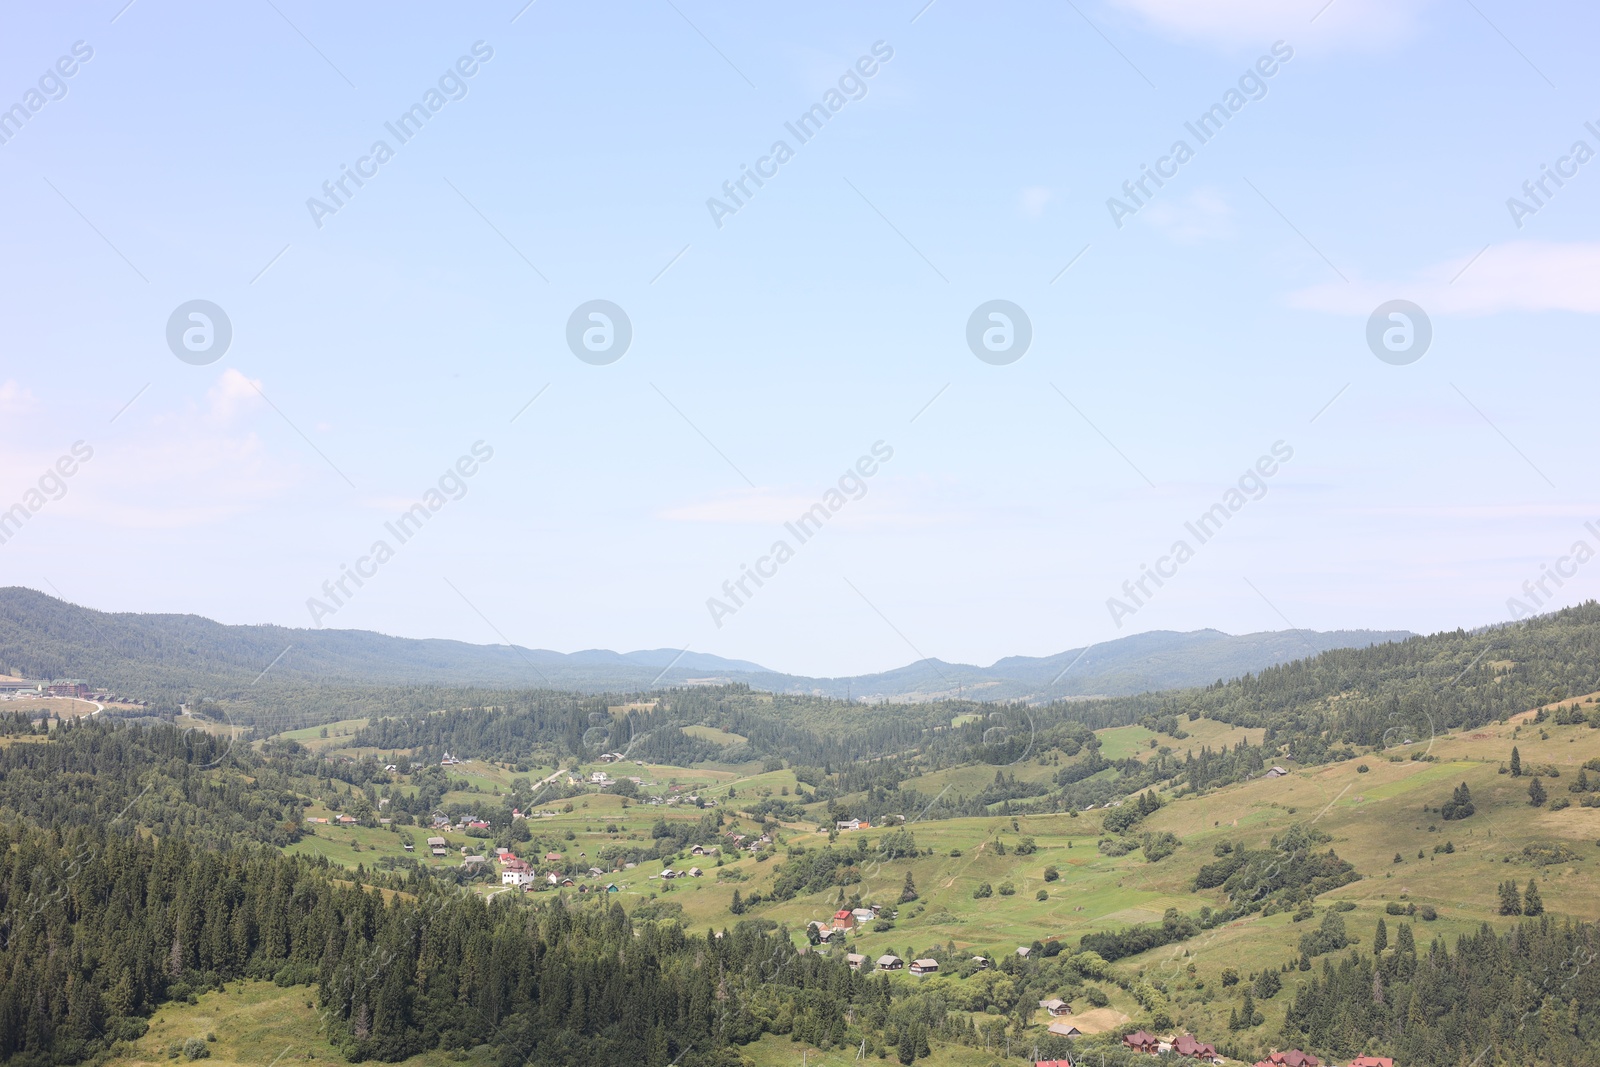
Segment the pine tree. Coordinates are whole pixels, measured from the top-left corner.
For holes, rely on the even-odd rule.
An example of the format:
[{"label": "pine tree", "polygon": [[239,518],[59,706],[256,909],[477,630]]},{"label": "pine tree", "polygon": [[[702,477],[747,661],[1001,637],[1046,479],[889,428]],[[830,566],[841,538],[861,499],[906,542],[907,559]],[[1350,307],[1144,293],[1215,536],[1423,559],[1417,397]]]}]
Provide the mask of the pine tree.
[{"label": "pine tree", "polygon": [[1388,930],[1384,919],[1380,917],[1378,920],[1373,940],[1373,951],[1375,955],[1381,955],[1388,946]]},{"label": "pine tree", "polygon": [[735,915],[743,914],[745,910],[745,905],[741,897],[739,890],[735,889],[730,904],[730,912]]},{"label": "pine tree", "polygon": [[908,869],[906,875],[904,885],[899,898],[899,903],[910,903],[918,899],[918,894],[914,885],[912,874]]},{"label": "pine tree", "polygon": [[1539,778],[1534,776],[1530,781],[1528,792],[1530,806],[1541,807],[1547,799],[1547,794]]},{"label": "pine tree", "polygon": [[1544,913],[1544,906],[1535,880],[1529,879],[1524,895],[1522,909],[1523,914],[1529,916],[1537,916]]},{"label": "pine tree", "polygon": [[1411,923],[1398,925],[1396,944],[1396,955],[1415,955],[1415,945],[1413,929]]},{"label": "pine tree", "polygon": [[1512,777],[1519,777],[1522,773],[1521,761],[1518,749],[1514,746],[1511,753],[1510,760],[1510,773]]},{"label": "pine tree", "polygon": [[1509,916],[1522,915],[1522,901],[1514,880],[1508,880],[1499,884],[1499,914]]}]

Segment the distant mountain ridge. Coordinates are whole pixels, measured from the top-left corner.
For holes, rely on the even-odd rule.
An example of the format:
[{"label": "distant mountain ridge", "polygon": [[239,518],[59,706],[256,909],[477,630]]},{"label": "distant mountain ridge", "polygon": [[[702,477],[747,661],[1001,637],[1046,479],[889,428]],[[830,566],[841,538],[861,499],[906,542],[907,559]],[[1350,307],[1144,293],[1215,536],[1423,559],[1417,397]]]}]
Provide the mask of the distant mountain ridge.
[{"label": "distant mountain ridge", "polygon": [[98,612],[23,587],[0,588],[0,666],[36,678],[73,676],[133,696],[229,695],[253,686],[266,670],[275,685],[296,682],[320,686],[425,686],[488,689],[552,688],[590,692],[627,691],[694,684],[744,683],[761,690],[895,701],[965,696],[972,699],[1040,701],[1067,697],[1110,696],[1206,684],[1336,648],[1362,647],[1412,637],[1406,631],[1282,631],[1232,636],[1215,630],[1149,632],[1044,657],[1006,657],[987,667],[927,659],[885,672],[842,678],[813,678],[774,672],[756,663],[669,648],[619,653],[598,648],[569,653],[438,639],[401,638],[368,631],[295,629],[273,625],[227,625],[195,615]]}]

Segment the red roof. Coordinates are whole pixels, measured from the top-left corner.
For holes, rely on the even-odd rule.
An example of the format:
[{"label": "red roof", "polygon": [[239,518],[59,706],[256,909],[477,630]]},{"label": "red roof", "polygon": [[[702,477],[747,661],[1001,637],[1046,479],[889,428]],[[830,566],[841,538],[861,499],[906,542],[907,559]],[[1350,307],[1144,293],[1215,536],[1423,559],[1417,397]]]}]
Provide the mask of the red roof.
[{"label": "red roof", "polygon": [[853,920],[852,912],[848,909],[840,909],[833,917],[836,922],[849,922]]},{"label": "red roof", "polygon": [[1154,1048],[1158,1046],[1160,1040],[1154,1035],[1141,1029],[1123,1037],[1123,1043],[1130,1048]]},{"label": "red roof", "polygon": [[1035,1067],[1074,1067],[1070,1059],[1056,1059],[1052,1060],[1043,1060],[1035,1061]]},{"label": "red roof", "polygon": [[1286,1052],[1271,1052],[1266,1061],[1259,1061],[1257,1067],[1304,1067],[1319,1067],[1321,1061],[1316,1057],[1297,1049]]},{"label": "red roof", "polygon": [[1363,1055],[1351,1060],[1349,1067],[1393,1067],[1393,1058]]},{"label": "red roof", "polygon": [[1216,1050],[1211,1044],[1202,1042],[1188,1034],[1183,1034],[1173,1042],[1173,1049],[1180,1055],[1193,1058],[1211,1058],[1216,1056]]}]

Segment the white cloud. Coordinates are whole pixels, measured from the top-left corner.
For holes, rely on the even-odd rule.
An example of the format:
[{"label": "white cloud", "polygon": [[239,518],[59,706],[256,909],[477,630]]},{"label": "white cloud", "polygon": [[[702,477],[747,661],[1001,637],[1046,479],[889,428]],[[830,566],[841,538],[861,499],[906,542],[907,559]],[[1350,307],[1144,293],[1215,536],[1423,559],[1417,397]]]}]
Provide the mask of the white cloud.
[{"label": "white cloud", "polygon": [[229,367],[207,393],[208,410],[207,419],[215,425],[225,425],[231,423],[242,410],[261,405],[260,381],[250,379],[235,369]]},{"label": "white cloud", "polygon": [[1181,198],[1154,201],[1137,216],[1179,243],[1193,243],[1207,239],[1230,237],[1235,233],[1231,220],[1233,210],[1216,190],[1201,188]]},{"label": "white cloud", "polygon": [[1048,187],[1032,186],[1022,189],[1019,195],[1019,205],[1023,213],[1030,218],[1040,218],[1044,211],[1046,204],[1052,199],[1053,193]]},{"label": "white cloud", "polygon": [[1335,42],[1357,46],[1384,47],[1412,35],[1416,28],[1417,16],[1432,0],[1283,0],[1113,0],[1114,6],[1137,13],[1151,28],[1171,36],[1231,47],[1264,47],[1280,36],[1296,47],[1303,41]]},{"label": "white cloud", "polygon": [[15,380],[8,380],[0,384],[0,413],[13,414],[28,410],[36,405],[37,399],[31,391],[21,386]]},{"label": "white cloud", "polygon": [[1289,296],[1290,306],[1339,314],[1366,315],[1383,302],[1393,299],[1410,299],[1429,313],[1477,316],[1513,311],[1563,311],[1600,315],[1600,242],[1573,242],[1515,241],[1489,247],[1474,263],[1470,253],[1434,265],[1405,280],[1371,281],[1357,278],[1348,283],[1328,283],[1299,290]]}]

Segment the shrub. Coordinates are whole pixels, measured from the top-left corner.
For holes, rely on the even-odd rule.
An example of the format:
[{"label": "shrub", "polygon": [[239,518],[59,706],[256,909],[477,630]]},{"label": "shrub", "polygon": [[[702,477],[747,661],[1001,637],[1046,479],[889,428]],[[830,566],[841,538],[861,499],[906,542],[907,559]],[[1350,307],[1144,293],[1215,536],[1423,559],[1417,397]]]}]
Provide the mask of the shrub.
[{"label": "shrub", "polygon": [[991,885],[985,882],[979,885],[973,892],[974,899],[981,899],[991,897],[993,892]]},{"label": "shrub", "polygon": [[1002,883],[998,888],[999,895],[1006,896],[1014,895],[1016,891],[1013,883],[1008,881]]},{"label": "shrub", "polygon": [[1052,882],[1059,879],[1060,875],[1058,869],[1053,866],[1047,866],[1043,872],[1043,877],[1046,882]]},{"label": "shrub", "polygon": [[188,1059],[193,1060],[210,1057],[211,1053],[206,1041],[200,1038],[190,1038],[183,1043],[183,1053]]},{"label": "shrub", "polygon": [[1047,901],[1049,896],[1048,891],[1042,889],[1037,891],[1035,899],[1041,902]]}]

